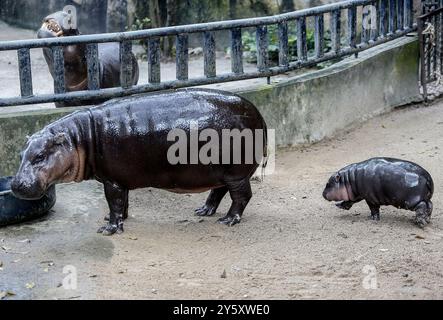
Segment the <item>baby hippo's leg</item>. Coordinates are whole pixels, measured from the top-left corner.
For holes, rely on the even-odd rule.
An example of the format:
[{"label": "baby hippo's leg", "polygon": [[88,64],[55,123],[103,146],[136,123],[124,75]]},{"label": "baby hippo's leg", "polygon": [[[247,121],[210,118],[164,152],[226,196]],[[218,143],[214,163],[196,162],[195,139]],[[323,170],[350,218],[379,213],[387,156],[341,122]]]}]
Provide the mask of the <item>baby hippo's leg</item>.
[{"label": "baby hippo's leg", "polygon": [[370,214],[369,219],[376,220],[374,221],[378,221],[380,220],[380,216],[379,209],[380,211],[380,206],[366,201],[370,209],[371,213],[371,216]]},{"label": "baby hippo's leg", "polygon": [[427,205],[427,214],[425,218],[426,221],[429,225],[431,217],[433,209],[433,205],[432,201],[428,200]]},{"label": "baby hippo's leg", "polygon": [[110,212],[109,222],[102,227],[98,229],[97,233],[101,233],[104,235],[111,235],[115,233],[123,233],[123,218],[127,209],[128,195],[128,191],[120,187],[116,184],[108,182],[104,182],[105,195],[109,206]]},{"label": "baby hippo's leg", "polygon": [[430,222],[430,217],[432,213],[432,210],[433,206],[431,201],[421,201],[414,209],[416,213],[415,222],[420,228],[423,228],[426,224]]}]

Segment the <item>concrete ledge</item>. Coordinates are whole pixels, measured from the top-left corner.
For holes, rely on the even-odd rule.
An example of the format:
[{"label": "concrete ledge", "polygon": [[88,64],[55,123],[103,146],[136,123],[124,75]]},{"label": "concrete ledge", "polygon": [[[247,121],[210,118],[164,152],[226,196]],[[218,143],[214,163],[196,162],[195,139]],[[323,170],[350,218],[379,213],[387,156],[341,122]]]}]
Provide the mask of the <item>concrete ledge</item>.
[{"label": "concrete ledge", "polygon": [[[267,122],[268,127],[276,130],[276,142],[278,146],[284,146],[315,142],[332,135],[338,131],[401,105],[421,100],[418,84],[418,42],[414,36],[397,40],[361,53],[359,58],[352,57],[325,69],[296,77],[281,83],[238,90],[238,93],[251,101],[259,108]],[[52,109],[23,112],[0,112],[0,176],[15,174],[19,161],[19,153],[25,141],[25,137],[39,130],[49,123],[79,108]]]},{"label": "concrete ledge", "polygon": [[390,110],[396,107],[421,100],[418,83],[419,57],[418,40],[414,37],[406,37],[366,51],[361,53],[358,58],[351,57],[326,69],[295,77],[287,82],[255,88],[239,92],[259,108],[267,122],[268,127],[276,129],[276,142],[278,146],[285,146],[315,142],[332,135],[337,131],[368,119],[373,116]]}]

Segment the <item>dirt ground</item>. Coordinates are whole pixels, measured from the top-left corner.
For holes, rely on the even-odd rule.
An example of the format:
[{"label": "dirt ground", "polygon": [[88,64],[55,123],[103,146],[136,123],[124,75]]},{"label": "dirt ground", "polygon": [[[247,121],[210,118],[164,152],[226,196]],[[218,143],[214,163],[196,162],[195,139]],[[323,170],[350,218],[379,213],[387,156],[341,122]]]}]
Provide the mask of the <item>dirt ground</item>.
[{"label": "dirt ground", "polygon": [[[130,217],[125,224],[125,233],[108,237],[94,233],[102,222],[106,207],[101,186],[96,182],[58,186],[58,203],[49,216],[39,221],[0,229],[0,259],[3,265],[0,275],[0,290],[15,293],[8,299],[41,298],[58,299],[171,299],[324,299],[368,299],[379,298],[432,299],[443,298],[443,222],[442,213],[443,171],[440,160],[443,147],[443,101],[428,107],[410,107],[375,118],[332,139],[310,146],[277,151],[276,171],[262,182],[253,182],[253,197],[245,212],[242,223],[233,227],[217,224],[216,220],[227,211],[230,201],[226,198],[215,216],[201,219],[193,215],[193,209],[202,204],[207,194],[179,195],[153,189],[138,190],[130,193]],[[421,231],[412,222],[413,212],[383,206],[381,222],[368,221],[369,209],[363,204],[358,204],[350,211],[342,211],[322,198],[322,191],[329,175],[346,164],[366,159],[373,156],[392,156],[414,161],[425,167],[434,177],[435,189],[433,223]],[[77,277],[77,289],[72,289],[73,277]]]}]

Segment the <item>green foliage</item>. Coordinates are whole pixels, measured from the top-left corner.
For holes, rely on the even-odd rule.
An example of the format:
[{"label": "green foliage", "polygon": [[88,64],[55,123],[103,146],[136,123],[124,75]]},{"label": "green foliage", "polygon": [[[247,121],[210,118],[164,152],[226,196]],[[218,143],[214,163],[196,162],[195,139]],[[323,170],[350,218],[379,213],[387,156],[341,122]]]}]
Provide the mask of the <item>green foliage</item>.
[{"label": "green foliage", "polygon": [[[257,63],[257,55],[256,32],[243,31],[242,36],[243,49],[246,60],[251,63]],[[269,58],[271,62],[278,63],[279,49],[278,27],[275,25],[268,26],[268,36],[269,42],[268,46]],[[289,60],[292,61],[297,60],[297,37],[294,31],[288,34]],[[306,32],[308,54],[312,54],[315,48],[314,31],[309,29]],[[325,52],[328,52],[331,48],[330,32],[328,30],[325,34]]]}]

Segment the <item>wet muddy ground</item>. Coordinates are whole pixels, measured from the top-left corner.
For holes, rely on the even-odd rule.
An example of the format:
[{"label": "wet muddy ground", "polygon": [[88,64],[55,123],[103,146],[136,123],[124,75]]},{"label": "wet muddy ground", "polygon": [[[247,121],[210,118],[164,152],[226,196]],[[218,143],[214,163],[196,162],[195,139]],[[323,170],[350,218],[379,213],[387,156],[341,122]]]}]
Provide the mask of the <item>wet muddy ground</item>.
[{"label": "wet muddy ground", "polygon": [[[49,216],[36,222],[0,229],[0,291],[15,293],[6,299],[42,298],[57,299],[85,299],[89,298],[134,299],[194,298],[205,299],[320,299],[364,299],[383,298],[428,299],[443,298],[443,170],[441,164],[443,145],[443,101],[428,107],[411,107],[377,117],[358,127],[315,145],[277,151],[276,172],[266,177],[264,182],[253,182],[253,197],[245,212],[243,222],[233,227],[217,224],[216,220],[227,212],[230,200],[225,198],[216,216],[200,219],[192,211],[203,203],[207,194],[181,195],[153,189],[138,190],[130,193],[130,215],[123,234],[107,237],[94,233],[102,223],[106,207],[101,186],[95,182],[58,186],[58,203]],[[380,222],[368,221],[369,210],[364,203],[356,205],[349,211],[342,211],[322,198],[322,191],[329,175],[346,164],[366,159],[373,156],[393,156],[417,162],[428,170],[434,178],[435,189],[433,223],[421,231],[412,222],[415,213],[390,207],[382,207]]]}]

